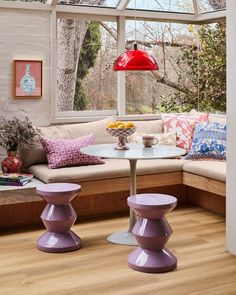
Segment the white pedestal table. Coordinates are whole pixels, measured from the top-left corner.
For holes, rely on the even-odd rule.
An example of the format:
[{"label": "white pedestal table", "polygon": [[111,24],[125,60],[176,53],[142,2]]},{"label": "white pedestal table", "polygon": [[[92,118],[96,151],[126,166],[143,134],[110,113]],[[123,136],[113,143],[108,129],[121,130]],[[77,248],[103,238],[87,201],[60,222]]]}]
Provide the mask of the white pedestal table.
[{"label": "white pedestal table", "polygon": [[[99,144],[87,146],[80,149],[81,152],[89,155],[103,157],[101,158],[120,159],[125,159],[129,160],[130,166],[130,195],[136,195],[137,191],[136,184],[136,168],[137,160],[152,159],[157,159],[174,158],[185,154],[185,150],[174,146],[160,145],[156,145],[149,148],[145,148],[142,144],[134,143],[129,143],[129,150],[118,150],[114,149],[114,144]],[[130,210],[129,228],[128,231],[121,231],[113,233],[108,236],[107,240],[112,243],[126,245],[137,245],[136,239],[132,233],[133,227],[136,221],[136,214],[131,208]]]}]

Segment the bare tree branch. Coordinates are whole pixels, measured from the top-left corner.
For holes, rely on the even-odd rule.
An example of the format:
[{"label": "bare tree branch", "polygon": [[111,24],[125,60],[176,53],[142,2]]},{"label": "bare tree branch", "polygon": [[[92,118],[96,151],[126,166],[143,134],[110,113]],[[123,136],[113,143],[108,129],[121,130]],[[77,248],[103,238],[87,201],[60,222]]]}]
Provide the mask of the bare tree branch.
[{"label": "bare tree branch", "polygon": [[[152,74],[156,81],[172,88],[178,91],[188,94],[193,94],[193,92],[186,87],[184,87],[178,83],[168,80],[166,76],[161,76],[158,72],[154,72],[153,70]],[[172,42],[154,41],[146,41],[136,40],[137,44],[143,45],[149,48],[153,45],[167,46],[181,48],[194,48],[196,51],[198,46],[181,43]],[[106,25],[105,23],[101,22],[100,21],[101,24],[113,38],[117,41],[117,37],[113,30]],[[128,51],[131,47],[131,43],[132,44],[136,41],[134,40],[128,40],[130,41],[126,41],[126,48]]]},{"label": "bare tree branch", "polygon": [[[175,42],[159,41],[158,40],[154,41],[148,41],[136,40],[136,42],[136,43],[144,46],[150,48],[155,45],[164,46],[180,48],[195,48],[193,49],[197,50],[197,46],[195,45],[180,43]],[[130,49],[132,43],[133,44],[135,41],[135,40],[127,40],[126,43],[128,48]]]}]

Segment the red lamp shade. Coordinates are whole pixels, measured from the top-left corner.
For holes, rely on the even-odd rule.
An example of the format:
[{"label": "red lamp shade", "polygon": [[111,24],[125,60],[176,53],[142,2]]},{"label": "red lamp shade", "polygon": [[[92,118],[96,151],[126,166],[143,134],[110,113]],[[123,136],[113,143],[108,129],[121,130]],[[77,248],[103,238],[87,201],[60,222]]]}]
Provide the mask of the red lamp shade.
[{"label": "red lamp shade", "polygon": [[125,71],[132,70],[130,71],[138,70],[136,71],[153,70],[158,70],[159,68],[157,63],[153,57],[146,52],[141,50],[137,49],[137,44],[134,44],[134,50],[129,50],[120,55],[115,62],[113,68],[114,71]]}]

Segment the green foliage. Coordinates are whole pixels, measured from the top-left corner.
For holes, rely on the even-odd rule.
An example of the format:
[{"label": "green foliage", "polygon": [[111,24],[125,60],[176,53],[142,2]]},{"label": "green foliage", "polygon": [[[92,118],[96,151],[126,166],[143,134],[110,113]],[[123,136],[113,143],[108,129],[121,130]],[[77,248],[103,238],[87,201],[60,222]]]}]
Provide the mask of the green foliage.
[{"label": "green foliage", "polygon": [[218,23],[210,25],[203,25],[199,27],[199,49],[190,48],[184,50],[183,60],[185,61],[188,66],[188,71],[187,73],[197,91],[193,95],[189,97],[189,94],[183,96],[182,100],[193,108],[196,108],[198,100],[199,102],[199,110],[205,110],[212,111],[212,110],[224,112],[226,111],[226,28],[225,21],[219,21]]},{"label": "green foliage", "polygon": [[197,100],[193,101],[190,104],[189,102],[186,98],[186,95],[180,92],[178,93],[169,95],[166,97],[162,97],[162,103],[161,103],[159,108],[158,109],[158,113],[162,112],[165,113],[177,112],[176,113],[188,112],[193,109],[198,109],[197,102]]},{"label": "green foliage", "polygon": [[[187,65],[187,77],[188,81],[187,85],[183,87],[183,91],[175,93],[166,97],[161,104],[159,111],[168,112],[182,112],[189,111],[192,109],[198,109],[201,111],[222,112],[226,112],[226,26],[225,21],[220,21],[216,24],[202,25],[198,27],[198,36],[199,44],[197,49],[195,45],[191,47],[185,47],[183,50],[183,54],[177,62],[183,63]],[[188,30],[192,33],[194,32],[194,28],[190,25]],[[180,82],[184,86],[185,81],[180,78],[179,84]]]},{"label": "green foliage", "polygon": [[101,47],[101,33],[100,26],[99,22],[90,22],[81,48],[79,60],[78,65],[76,85],[74,103],[74,110],[85,110],[88,99],[87,101],[86,93],[83,87],[81,82],[84,77],[88,74],[90,68],[95,65],[96,58]]}]

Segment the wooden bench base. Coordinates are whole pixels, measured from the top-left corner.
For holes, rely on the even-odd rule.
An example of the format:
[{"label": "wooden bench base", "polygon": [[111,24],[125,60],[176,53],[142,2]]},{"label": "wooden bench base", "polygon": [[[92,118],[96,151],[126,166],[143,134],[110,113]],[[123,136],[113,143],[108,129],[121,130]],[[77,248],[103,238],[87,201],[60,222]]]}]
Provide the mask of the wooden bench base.
[{"label": "wooden bench base", "polygon": [[[225,183],[223,183],[188,173],[176,172],[172,173],[166,173],[151,175],[137,176],[137,181],[138,193],[163,193],[175,196],[178,200],[178,204],[184,203],[189,201],[214,212],[225,215]],[[123,212],[128,212],[127,199],[129,195],[129,176],[122,178],[94,181],[80,182],[82,189],[78,196],[74,199],[72,203],[78,215],[78,219],[87,219],[93,217],[113,215]],[[19,190],[15,189],[10,191],[0,191],[0,226],[1,230],[11,227],[22,226],[36,224],[41,224],[40,215],[46,203],[35,193],[35,188]]]}]

